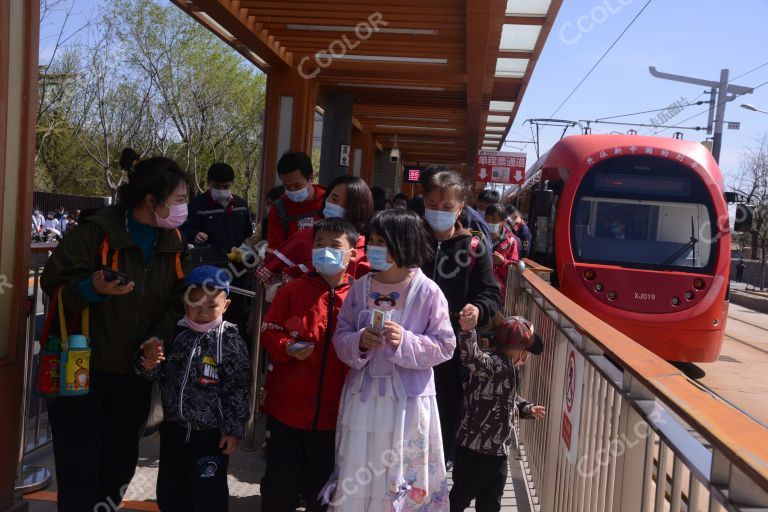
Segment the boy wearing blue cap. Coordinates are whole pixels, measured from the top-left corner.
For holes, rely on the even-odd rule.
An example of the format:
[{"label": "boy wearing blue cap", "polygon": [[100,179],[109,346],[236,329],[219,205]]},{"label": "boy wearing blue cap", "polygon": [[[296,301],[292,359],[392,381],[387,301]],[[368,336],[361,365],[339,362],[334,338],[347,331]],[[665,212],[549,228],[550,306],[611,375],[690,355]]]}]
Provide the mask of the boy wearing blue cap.
[{"label": "boy wearing blue cap", "polygon": [[186,277],[185,316],[179,321],[174,341],[167,348],[161,339],[153,338],[142,344],[137,354],[135,368],[137,374],[149,380],[159,379],[164,416],[164,421],[160,428],[161,441],[157,496],[159,507],[163,512],[186,511],[225,512],[228,507],[227,469],[229,456],[235,451],[244,433],[244,424],[247,419],[251,376],[247,347],[240,336],[236,325],[223,321],[223,315],[229,305],[229,280],[224,270],[208,265],[193,269]]}]

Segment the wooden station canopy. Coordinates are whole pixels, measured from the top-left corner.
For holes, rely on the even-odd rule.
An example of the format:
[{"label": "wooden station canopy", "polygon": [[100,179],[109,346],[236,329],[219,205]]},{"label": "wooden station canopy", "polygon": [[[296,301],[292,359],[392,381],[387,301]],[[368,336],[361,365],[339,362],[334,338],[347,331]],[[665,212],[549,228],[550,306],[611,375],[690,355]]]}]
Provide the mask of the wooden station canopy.
[{"label": "wooden station canopy", "polygon": [[353,123],[357,129],[372,132],[379,147],[393,147],[395,136],[405,162],[422,164],[443,163],[457,168],[473,164],[477,149],[501,149],[562,0],[173,0],[176,4],[267,73],[270,68],[294,67],[301,76],[318,81],[318,96],[326,98],[336,91],[348,93],[354,98]]}]

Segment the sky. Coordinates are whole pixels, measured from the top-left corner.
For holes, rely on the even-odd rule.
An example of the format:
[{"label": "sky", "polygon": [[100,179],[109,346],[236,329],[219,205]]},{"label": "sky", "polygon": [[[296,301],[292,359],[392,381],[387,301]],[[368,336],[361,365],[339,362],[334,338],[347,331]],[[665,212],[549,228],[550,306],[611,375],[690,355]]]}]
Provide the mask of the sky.
[{"label": "sky", "polygon": [[[659,71],[718,81],[721,68],[728,68],[732,78],[765,64],[765,66],[731,83],[753,87],[768,81],[768,62],[766,22],[768,18],[768,1],[761,0],[653,0],[592,73],[554,117],[569,120],[591,119],[665,108],[677,101],[685,103],[709,99],[708,95],[699,96],[705,87],[664,80],[651,76],[647,68],[654,65]],[[524,121],[529,118],[548,118],[644,6],[647,0],[564,0],[561,9],[536,67],[508,138],[514,140],[531,140],[531,129]],[[744,149],[755,145],[757,139],[768,132],[768,115],[743,109],[739,105],[747,102],[768,112],[768,84],[727,104],[725,120],[741,122],[741,130],[724,130],[720,166],[727,176],[738,169]],[[674,125],[699,112],[707,110],[707,105],[687,106],[665,124]],[[558,140],[562,129],[544,127],[541,140],[542,152]],[[592,125],[593,133],[625,132],[630,126]],[[650,124],[656,113],[648,113],[614,120]],[[707,132],[682,130],[685,140],[704,141]],[[708,116],[704,113],[685,122],[682,126],[706,126]],[[533,144],[524,145],[530,165],[536,158]],[[508,143],[504,150],[521,150],[521,144]],[[670,137],[675,130],[667,130],[658,135]],[[636,128],[640,134],[648,134],[652,129]],[[584,16],[588,18],[580,22],[585,31],[578,30],[578,20]],[[568,134],[578,133],[578,127],[570,130]]]},{"label": "sky", "polygon": [[[651,77],[647,67],[654,66],[660,71],[718,81],[721,68],[729,68],[734,78],[762,65],[766,65],[732,82],[738,85],[753,87],[768,81],[768,61],[767,42],[768,0],[653,0],[592,73],[554,117],[573,120],[591,119],[665,108],[677,102],[688,103],[709,98],[701,86],[678,83]],[[531,131],[525,120],[531,118],[548,118],[644,6],[648,0],[564,0],[519,109],[508,140],[531,140]],[[724,130],[720,166],[727,176],[739,169],[742,151],[756,144],[758,138],[768,133],[768,115],[739,108],[740,103],[749,103],[768,112],[768,83],[751,94],[742,96],[727,104],[725,120],[741,122],[740,130]],[[45,62],[50,56],[63,15],[57,11],[41,27],[40,62]],[[74,31],[106,0],[76,0],[72,17],[68,25]],[[707,109],[707,105],[687,106],[665,124],[674,124]],[[561,129],[543,128],[541,136],[542,153],[560,138]],[[527,152],[529,166],[536,160],[534,145],[508,142],[504,150]],[[592,125],[593,133],[625,132],[630,126]],[[655,112],[615,120],[651,124]],[[704,113],[685,122],[683,126],[705,126],[708,116]],[[705,132],[683,130],[685,139],[701,141],[707,136]],[[650,128],[637,128],[640,134],[650,134]],[[666,130],[660,136],[671,136],[675,130]],[[567,133],[578,133],[577,127]]]}]

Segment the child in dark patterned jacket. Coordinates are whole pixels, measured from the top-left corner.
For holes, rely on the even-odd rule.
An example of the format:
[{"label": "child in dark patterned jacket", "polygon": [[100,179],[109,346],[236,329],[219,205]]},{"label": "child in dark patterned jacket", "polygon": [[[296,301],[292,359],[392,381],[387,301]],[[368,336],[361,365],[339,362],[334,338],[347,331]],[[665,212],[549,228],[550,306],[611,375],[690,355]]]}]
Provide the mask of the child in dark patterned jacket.
[{"label": "child in dark patterned jacket", "polygon": [[235,451],[244,433],[244,424],[248,417],[251,372],[247,347],[238,332],[237,326],[223,321],[223,315],[229,305],[229,281],[224,270],[208,265],[193,269],[186,278],[185,315],[179,322],[175,340],[166,348],[161,340],[153,339],[142,344],[136,356],[135,372],[147,380],[159,379],[165,421],[160,427],[160,460],[157,487],[158,505],[163,512],[187,511],[224,512],[228,509],[227,469],[229,456]]},{"label": "child in dark patterned jacket", "polygon": [[510,317],[494,331],[495,350],[489,353],[479,350],[476,330],[461,331],[458,343],[462,365],[468,370],[463,405],[463,415],[457,436],[457,448],[453,471],[454,484],[449,496],[451,512],[463,511],[474,498],[477,512],[495,512],[500,510],[508,469],[508,458],[511,447],[514,409],[518,410],[521,418],[544,418],[546,408],[520,400],[518,396],[519,369],[526,363],[529,354],[539,354],[544,349],[541,340],[534,336],[532,323],[521,317]]}]

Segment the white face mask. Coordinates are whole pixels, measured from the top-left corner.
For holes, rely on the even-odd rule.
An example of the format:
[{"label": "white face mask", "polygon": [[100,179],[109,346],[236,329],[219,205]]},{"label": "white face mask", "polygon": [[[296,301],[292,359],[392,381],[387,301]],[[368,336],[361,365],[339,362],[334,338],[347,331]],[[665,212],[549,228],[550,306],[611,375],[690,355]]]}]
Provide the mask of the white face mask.
[{"label": "white face mask", "polygon": [[338,205],[328,202],[326,202],[326,205],[323,211],[323,216],[326,218],[346,218],[346,210],[342,207]]},{"label": "white face mask", "polygon": [[291,201],[299,203],[307,200],[309,196],[309,183],[305,188],[295,191],[290,191],[286,190],[285,193],[286,195]]},{"label": "white face mask", "polygon": [[231,189],[222,189],[210,188],[210,192],[213,199],[218,202],[231,200],[232,194]]},{"label": "white face mask", "polygon": [[499,235],[501,227],[501,224],[497,223],[489,223],[487,224],[489,231],[490,235]]},{"label": "white face mask", "polygon": [[448,212],[439,210],[425,209],[425,219],[435,232],[441,233],[446,231],[453,227],[457,218],[457,212],[448,211]]}]

